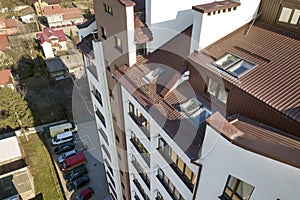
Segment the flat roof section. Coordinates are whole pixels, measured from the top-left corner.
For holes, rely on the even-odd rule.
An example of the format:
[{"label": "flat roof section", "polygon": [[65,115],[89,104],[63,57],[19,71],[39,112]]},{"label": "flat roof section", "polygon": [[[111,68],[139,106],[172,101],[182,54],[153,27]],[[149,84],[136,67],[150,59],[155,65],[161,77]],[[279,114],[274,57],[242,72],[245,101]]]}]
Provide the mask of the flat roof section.
[{"label": "flat roof section", "polygon": [[230,8],[234,8],[235,7],[240,6],[240,4],[242,3],[233,1],[227,0],[223,1],[216,1],[211,3],[203,4],[195,6],[192,7],[192,9],[202,13],[208,13],[222,10]]},{"label": "flat roof section", "polygon": [[12,136],[14,137],[11,137],[3,139],[0,140],[0,165],[5,164],[5,163],[20,159],[22,156],[18,141],[17,137],[16,136]]}]

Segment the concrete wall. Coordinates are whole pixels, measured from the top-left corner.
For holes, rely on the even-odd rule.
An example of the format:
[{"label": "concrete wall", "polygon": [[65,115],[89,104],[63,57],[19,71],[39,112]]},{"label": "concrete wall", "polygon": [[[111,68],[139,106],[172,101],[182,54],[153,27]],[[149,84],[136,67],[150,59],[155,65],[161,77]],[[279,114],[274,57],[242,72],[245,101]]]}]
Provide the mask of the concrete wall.
[{"label": "concrete wall", "polygon": [[223,192],[228,176],[231,175],[255,187],[250,199],[298,199],[300,195],[299,187],[300,183],[300,170],[296,168],[260,155],[254,153],[243,149],[234,145],[224,138],[218,133],[208,126],[206,132],[200,162],[203,165],[198,189],[196,199],[217,199]]}]

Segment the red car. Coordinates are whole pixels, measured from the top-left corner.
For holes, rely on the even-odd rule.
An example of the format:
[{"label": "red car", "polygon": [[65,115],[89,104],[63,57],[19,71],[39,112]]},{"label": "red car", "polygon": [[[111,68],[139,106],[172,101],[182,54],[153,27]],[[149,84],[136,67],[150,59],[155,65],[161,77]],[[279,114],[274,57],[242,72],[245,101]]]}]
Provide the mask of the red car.
[{"label": "red car", "polygon": [[94,192],[92,188],[88,187],[86,188],[72,200],[87,200],[91,198],[93,196]]}]

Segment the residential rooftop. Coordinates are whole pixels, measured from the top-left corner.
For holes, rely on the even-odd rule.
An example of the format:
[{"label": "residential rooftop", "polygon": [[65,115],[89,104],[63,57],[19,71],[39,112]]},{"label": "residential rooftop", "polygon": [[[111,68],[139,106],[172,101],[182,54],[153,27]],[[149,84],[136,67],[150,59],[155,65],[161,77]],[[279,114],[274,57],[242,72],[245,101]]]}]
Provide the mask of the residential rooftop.
[{"label": "residential rooftop", "polygon": [[[12,83],[11,71],[9,70],[1,70],[0,73],[0,87],[1,85],[5,85],[11,83]],[[1,36],[0,34],[0,38],[1,40]],[[2,39],[1,42],[3,42]]]},{"label": "residential rooftop", "polygon": [[230,116],[231,121],[229,121],[223,117],[220,113],[217,112],[207,119],[206,122],[215,130],[219,133],[230,142],[242,148],[253,152],[287,164],[295,167],[300,168],[300,140],[297,138],[286,137],[287,134],[282,132],[281,131],[238,115]]},{"label": "residential rooftop", "polygon": [[[265,104],[280,112],[289,118],[299,123],[300,121],[300,80],[300,70],[299,66],[300,62],[300,44],[299,39],[295,39],[292,35],[283,35],[282,31],[264,24],[260,21],[251,26],[244,26],[199,52],[195,52],[187,57],[195,63],[215,74],[254,97],[258,99]],[[230,53],[239,57],[256,65],[251,71],[238,78],[231,75],[227,70],[223,70],[213,64],[226,53]]]},{"label": "residential rooftop", "polygon": [[67,40],[67,39],[63,31],[64,30],[54,30],[53,28],[49,28],[47,27],[45,28],[44,28],[43,32],[39,33],[36,34],[36,37],[40,40],[40,44],[43,44],[45,42],[51,43],[51,38],[57,38],[58,40],[58,42],[62,42]]}]

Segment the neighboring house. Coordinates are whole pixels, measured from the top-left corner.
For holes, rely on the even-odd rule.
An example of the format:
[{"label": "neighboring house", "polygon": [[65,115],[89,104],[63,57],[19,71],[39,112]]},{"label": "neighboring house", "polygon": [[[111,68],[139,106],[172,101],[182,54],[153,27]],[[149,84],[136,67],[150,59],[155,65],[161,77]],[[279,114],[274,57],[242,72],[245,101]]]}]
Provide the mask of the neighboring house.
[{"label": "neighboring house", "polygon": [[39,33],[36,34],[36,38],[37,38],[40,44],[43,49],[44,54],[46,58],[51,58],[55,56],[56,52],[63,51],[67,50],[67,46],[66,43],[67,39],[63,31],[64,30],[55,30],[52,28],[46,28],[48,27],[44,28],[43,32]]},{"label": "neighboring house", "polygon": [[47,19],[48,25],[50,27],[61,27],[66,26],[75,25],[83,23],[84,18],[83,17],[80,8],[62,8],[58,5],[54,5],[52,6],[48,6],[44,7],[43,11],[44,15]]},{"label": "neighboring house", "polygon": [[39,16],[43,16],[44,15],[43,11],[44,7],[48,6],[49,5],[59,5],[60,1],[58,0],[33,0],[33,6],[35,10],[37,15]]},{"label": "neighboring house", "polygon": [[64,64],[60,58],[56,57],[56,58],[47,59],[45,60],[49,75],[50,78],[56,80],[60,80],[69,77],[68,73],[68,69],[65,64]]},{"label": "neighboring house", "polygon": [[15,135],[11,137],[0,139],[0,153],[1,151],[0,158],[0,199],[11,199],[9,200],[29,199],[33,198],[35,195],[33,178],[25,161],[18,143],[18,139]]},{"label": "neighboring house", "polygon": [[0,87],[2,87],[6,86],[14,90],[13,79],[13,77],[10,70],[3,70],[1,71],[0,72]]},{"label": "neighboring house", "polygon": [[20,18],[22,22],[27,23],[34,23],[36,20],[36,16],[33,8],[32,7],[28,7],[20,11]]},{"label": "neighboring house", "polygon": [[6,34],[0,34],[0,50],[5,50],[8,46],[9,48],[9,42],[8,38]]},{"label": "neighboring house", "polygon": [[95,19],[78,26],[79,42],[78,47],[83,54],[94,112],[97,133],[99,137],[104,163],[109,191],[113,199],[134,199],[213,200],[298,199],[300,195],[300,141],[300,101],[299,94],[300,88],[299,57],[300,41],[299,26],[300,8],[298,0],[227,0],[223,1],[203,0],[177,1],[139,0],[94,0]]},{"label": "neighboring house", "polygon": [[5,19],[1,17],[0,18],[0,34],[5,34],[9,35],[16,34],[17,32],[17,21],[14,19]]}]

